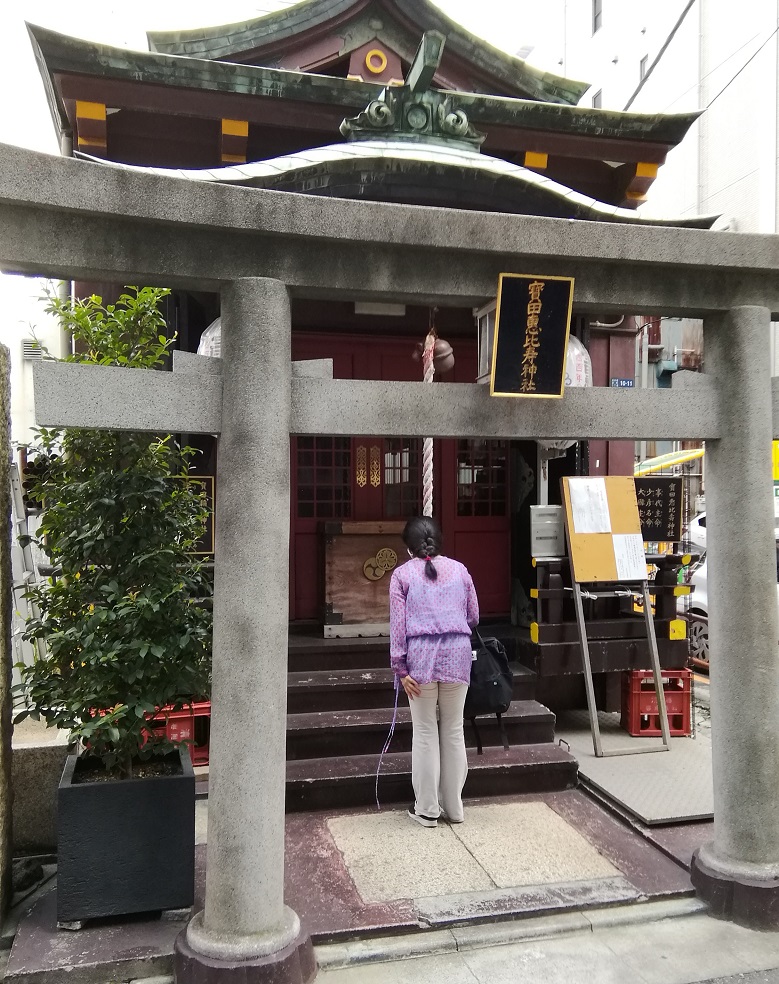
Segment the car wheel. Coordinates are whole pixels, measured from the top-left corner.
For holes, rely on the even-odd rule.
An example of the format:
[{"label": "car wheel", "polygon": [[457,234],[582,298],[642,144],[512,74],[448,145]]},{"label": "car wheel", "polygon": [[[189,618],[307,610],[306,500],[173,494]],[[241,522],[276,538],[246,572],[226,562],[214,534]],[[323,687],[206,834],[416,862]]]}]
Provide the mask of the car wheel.
[{"label": "car wheel", "polygon": [[690,656],[693,662],[709,667],[709,654],[708,623],[695,619],[689,621],[688,628],[689,646]]}]

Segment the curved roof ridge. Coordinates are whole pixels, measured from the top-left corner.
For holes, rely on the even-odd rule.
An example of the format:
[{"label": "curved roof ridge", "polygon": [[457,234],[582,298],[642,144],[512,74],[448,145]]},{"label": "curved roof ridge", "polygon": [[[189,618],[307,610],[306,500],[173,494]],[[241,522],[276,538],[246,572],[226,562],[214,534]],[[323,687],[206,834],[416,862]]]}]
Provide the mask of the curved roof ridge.
[{"label": "curved roof ridge", "polygon": [[569,188],[539,173],[510,162],[474,151],[456,148],[443,144],[380,140],[363,140],[356,142],[333,144],[286,155],[271,160],[205,169],[173,169],[122,164],[78,152],[77,157],[107,166],[180,178],[186,180],[271,188],[285,178],[304,175],[309,171],[320,174],[327,165],[364,170],[366,161],[396,161],[411,167],[432,165],[480,173],[494,180],[502,178],[555,201],[556,207],[567,212],[566,218],[642,225],[698,228],[709,229],[719,216],[663,217],[644,216],[633,210],[605,204]]},{"label": "curved roof ridge", "polygon": [[[308,103],[337,105],[346,117],[358,112],[381,93],[382,85],[294,70],[280,69],[156,52],[140,51],[79,39],[28,22],[27,26],[55,120],[60,127],[68,128],[67,114],[52,79],[57,72],[210,92],[266,97],[275,94],[280,80],[288,87],[288,97]],[[666,151],[679,144],[701,111],[674,114],[626,112],[454,90],[439,90],[450,94],[458,109],[463,109],[474,126],[485,128],[498,125],[585,137],[656,143]]]},{"label": "curved roof ridge", "polygon": [[[150,51],[222,61],[252,50],[276,47],[301,32],[323,27],[332,20],[343,21],[363,8],[367,0],[301,0],[294,5],[250,20],[217,26],[178,31],[148,31],[147,36]],[[572,105],[577,103],[590,84],[569,79],[538,69],[492,45],[484,39],[475,37],[429,0],[380,0],[408,29],[437,30],[445,34],[450,51],[459,59],[469,63],[482,74],[497,80],[513,95],[522,93],[538,99]]]}]

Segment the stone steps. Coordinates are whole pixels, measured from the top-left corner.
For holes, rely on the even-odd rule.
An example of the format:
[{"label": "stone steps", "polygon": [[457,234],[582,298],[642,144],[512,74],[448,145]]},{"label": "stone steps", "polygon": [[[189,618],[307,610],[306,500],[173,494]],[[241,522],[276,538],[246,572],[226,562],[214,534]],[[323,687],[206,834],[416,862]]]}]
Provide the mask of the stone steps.
[{"label": "stone steps", "polygon": [[[387,737],[393,714],[391,707],[353,709],[289,714],[287,728],[287,761],[338,756],[351,756],[380,751]],[[547,708],[532,699],[513,702],[503,718],[510,745],[553,743],[555,716]],[[412,731],[410,709],[402,704],[398,708],[397,721],[391,748],[396,752],[410,751]],[[496,717],[479,718],[479,730],[485,746],[502,745]],[[466,746],[477,745],[473,730],[466,722]]]},{"label": "stone steps", "polygon": [[[337,809],[375,804],[376,769],[392,718],[394,699],[393,676],[389,666],[389,644],[387,639],[324,639],[304,634],[290,636],[289,653],[287,738],[287,810]],[[504,751],[495,716],[478,720],[485,753],[477,756],[475,735],[469,723],[464,724],[470,771],[464,793],[468,797],[503,795],[560,790],[577,785],[577,761],[554,742],[555,714],[535,700],[536,673],[514,662],[514,700],[504,719],[511,747]],[[379,788],[381,804],[407,804],[411,802],[411,720],[405,696],[401,695],[395,732],[389,753],[383,759]],[[198,785],[198,796],[207,795],[208,783],[206,776]]]},{"label": "stone steps", "polygon": [[[473,748],[468,751],[469,773],[464,792],[465,797],[512,795],[522,793],[555,791],[574,787],[577,782],[577,761],[562,748],[550,742],[534,744],[513,745],[507,752],[501,747],[486,747],[480,757]],[[349,755],[287,762],[287,782],[286,807],[289,812],[375,805],[378,754]],[[411,779],[411,752],[395,751],[384,755],[378,787],[380,805],[409,804],[414,800]]]},{"label": "stone steps", "polygon": [[316,639],[308,637],[298,638],[290,635],[288,654],[288,668],[291,673],[302,673],[326,670],[339,671],[388,668],[390,664],[388,639]]},{"label": "stone steps", "polygon": [[[386,666],[373,668],[316,670],[301,672],[290,672],[288,678],[288,713],[293,714],[320,711],[352,710],[391,707],[394,702],[394,683],[392,671]],[[514,664],[514,689],[513,696],[515,700],[528,700],[534,698],[536,673],[518,664]]]}]

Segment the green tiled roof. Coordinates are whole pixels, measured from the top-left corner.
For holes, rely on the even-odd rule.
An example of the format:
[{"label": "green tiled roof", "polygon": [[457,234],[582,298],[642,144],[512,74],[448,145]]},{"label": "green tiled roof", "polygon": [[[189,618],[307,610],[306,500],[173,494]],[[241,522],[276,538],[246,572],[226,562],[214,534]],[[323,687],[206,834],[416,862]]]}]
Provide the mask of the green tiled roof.
[{"label": "green tiled roof", "polygon": [[[322,27],[330,21],[348,19],[351,12],[358,14],[363,5],[359,0],[303,0],[297,4],[255,19],[221,26],[174,32],[147,32],[150,49],[157,52],[214,60],[229,60],[244,53],[270,45],[277,46],[301,33]],[[539,70],[474,36],[447,16],[429,0],[383,0],[382,5],[390,17],[394,11],[404,23],[412,22],[420,34],[433,29],[446,35],[448,49],[476,70],[498,81],[509,95],[575,105],[590,85]]]}]

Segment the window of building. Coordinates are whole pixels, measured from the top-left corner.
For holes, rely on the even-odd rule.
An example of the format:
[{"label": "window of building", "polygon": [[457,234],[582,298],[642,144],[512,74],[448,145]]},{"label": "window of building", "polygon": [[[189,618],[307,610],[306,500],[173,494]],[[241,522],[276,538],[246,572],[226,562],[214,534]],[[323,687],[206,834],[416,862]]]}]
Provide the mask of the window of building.
[{"label": "window of building", "polygon": [[640,80],[643,80],[646,75],[648,67],[648,56],[641,57],[639,70]]},{"label": "window of building", "polygon": [[413,438],[384,439],[384,501],[385,518],[408,518],[421,514],[422,504],[422,440]]},{"label": "window of building", "polygon": [[508,446],[506,441],[470,440],[460,439],[457,448],[457,516],[504,516],[507,508]]},{"label": "window of building", "polygon": [[592,33],[593,35],[602,27],[602,0],[592,0]]},{"label": "window of building", "polygon": [[297,502],[298,516],[302,518],[335,519],[351,517],[351,440],[347,437],[299,437],[297,441]]},{"label": "window of building", "polygon": [[598,90],[592,97],[592,108],[602,108],[602,90]]}]

